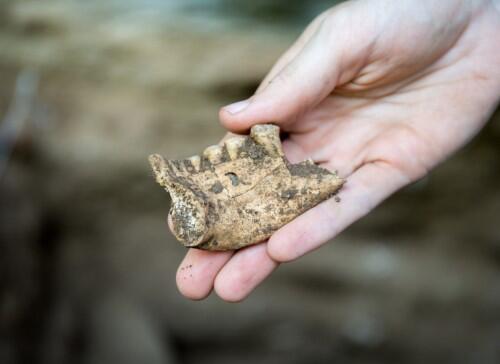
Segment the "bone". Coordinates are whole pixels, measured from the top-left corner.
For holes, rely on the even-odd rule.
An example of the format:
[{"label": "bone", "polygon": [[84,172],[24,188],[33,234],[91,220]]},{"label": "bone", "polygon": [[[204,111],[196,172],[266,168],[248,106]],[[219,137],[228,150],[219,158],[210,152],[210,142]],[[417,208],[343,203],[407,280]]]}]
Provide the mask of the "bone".
[{"label": "bone", "polygon": [[179,174],[177,173],[183,174],[181,173],[185,172],[185,167],[181,161],[177,160],[167,160],[166,162],[170,167],[170,168],[174,174]]},{"label": "bone", "polygon": [[194,170],[198,172],[200,170],[201,160],[200,156],[196,155],[187,159],[189,162],[190,160],[192,167],[193,165]]},{"label": "bone", "polygon": [[222,162],[223,151],[221,146],[217,145],[213,145],[206,148],[203,153],[204,157],[205,157],[214,165],[218,164]]},{"label": "bone", "polygon": [[157,154],[153,154],[148,157],[151,166],[155,174],[161,174],[165,168],[166,164],[165,160],[161,155]]},{"label": "bone", "polygon": [[257,124],[252,127],[250,134],[253,140],[258,144],[264,147],[269,154],[273,156],[280,155],[278,156],[283,156],[284,154],[281,147],[281,143],[279,135],[279,127],[272,125],[263,125]]},{"label": "bone", "polygon": [[233,160],[237,159],[238,155],[239,152],[242,146],[244,145],[246,138],[241,136],[237,136],[226,140],[224,143],[229,156],[231,160]]},{"label": "bone", "polygon": [[[282,226],[319,203],[335,195],[345,182],[335,174],[315,164],[311,159],[295,164],[290,164],[282,154],[278,127],[271,125],[257,125],[252,128],[250,136],[235,136],[226,140],[223,146],[216,145],[206,148],[202,157],[196,156],[180,161],[165,160],[160,155],[152,155],[149,159],[158,182],[170,193],[172,200],[170,215],[173,233],[184,246],[217,251],[234,250],[264,241]],[[199,168],[199,173],[195,173],[193,168]]]},{"label": "bone", "polygon": [[157,183],[165,187],[166,185],[166,177],[167,179],[166,173],[167,169],[168,169],[166,161],[161,155],[157,154],[153,154],[148,157],[151,166],[153,170]]}]

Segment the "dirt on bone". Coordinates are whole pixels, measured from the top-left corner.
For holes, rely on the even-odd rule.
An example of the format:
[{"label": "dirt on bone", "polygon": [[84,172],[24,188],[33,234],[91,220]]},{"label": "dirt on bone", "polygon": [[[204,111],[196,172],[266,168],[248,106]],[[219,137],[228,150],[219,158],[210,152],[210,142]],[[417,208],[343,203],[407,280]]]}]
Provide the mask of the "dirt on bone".
[{"label": "dirt on bone", "polygon": [[[173,232],[177,239],[186,246],[209,250],[234,250],[263,241],[279,228],[307,210],[335,194],[345,182],[335,174],[316,165],[310,160],[295,164],[290,164],[283,155],[279,134],[279,127],[270,125],[255,125],[246,138],[240,136],[226,140],[223,146],[216,145],[206,148],[200,159],[206,160],[205,164],[188,168],[180,161],[165,161],[159,170],[157,162],[153,163],[153,170],[168,191],[184,202],[173,204],[171,214],[175,216]],[[179,184],[179,180],[190,182]],[[197,211],[187,211],[186,207]]]}]

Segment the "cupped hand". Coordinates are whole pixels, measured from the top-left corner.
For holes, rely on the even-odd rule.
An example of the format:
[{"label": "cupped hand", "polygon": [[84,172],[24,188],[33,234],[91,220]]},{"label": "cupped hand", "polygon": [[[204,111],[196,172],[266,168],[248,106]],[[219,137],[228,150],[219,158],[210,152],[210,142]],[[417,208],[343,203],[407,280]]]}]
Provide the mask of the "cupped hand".
[{"label": "cupped hand", "polygon": [[210,252],[190,249],[178,271],[177,281],[180,292],[190,299],[203,299],[214,289],[221,298],[228,301],[241,301],[281,263],[291,261],[321,246],[400,188],[420,178],[468,141],[482,128],[494,109],[500,95],[500,12],[495,1],[424,0],[384,1],[363,0],[344,3],[327,11],[314,20],[292,47],[281,57],[264,80],[254,96],[221,109],[220,120],[230,132],[244,133],[254,124],[271,122],[280,126],[287,136],[283,143],[285,154],[292,163],[309,158],[329,169],[337,171],[348,180],[339,194],[341,204],[329,199],[308,211],[280,229],[266,242],[234,252]]}]

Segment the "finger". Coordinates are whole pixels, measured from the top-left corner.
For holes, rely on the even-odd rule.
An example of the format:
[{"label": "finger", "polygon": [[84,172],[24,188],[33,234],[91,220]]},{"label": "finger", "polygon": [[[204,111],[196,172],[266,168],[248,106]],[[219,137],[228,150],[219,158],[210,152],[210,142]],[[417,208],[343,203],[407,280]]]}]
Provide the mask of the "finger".
[{"label": "finger", "polygon": [[[212,291],[216,275],[229,260],[234,252],[213,252],[194,249],[189,249],[184,259],[177,270],[176,281],[179,291],[186,297],[195,300],[200,300],[206,298]],[[220,145],[226,140],[236,135],[228,131],[219,143]],[[173,222],[170,213],[167,219],[169,228],[173,233]]]},{"label": "finger", "polygon": [[219,116],[224,127],[235,132],[243,132],[256,123],[274,122],[279,124],[298,116],[317,103],[333,89],[336,79],[335,71],[327,58],[325,48],[316,33],[308,41],[299,54],[284,67],[269,83],[262,91],[247,100],[230,105],[221,109]]},{"label": "finger", "polygon": [[177,270],[176,280],[179,291],[186,297],[195,300],[199,300],[207,297],[212,290],[216,275],[232,256],[233,252],[214,252],[195,249],[189,249],[183,261]]},{"label": "finger", "polygon": [[328,96],[337,84],[342,84],[352,79],[365,64],[373,35],[370,30],[362,30],[359,42],[353,42],[354,37],[358,37],[359,30],[353,27],[351,22],[346,14],[345,7],[337,7],[335,11],[329,11],[325,17],[318,25],[297,54],[282,68],[277,72],[263,89],[249,99],[222,108],[219,116],[224,127],[235,132],[243,132],[255,124],[272,122],[282,125],[293,122]]},{"label": "finger", "polygon": [[269,240],[267,247],[269,255],[276,261],[285,262],[293,260],[317,248],[335,236],[351,224],[366,214],[396,190],[409,183],[409,179],[386,162],[373,162],[363,166],[351,175],[339,193],[340,204],[333,199],[327,200],[293,220],[273,234]]},{"label": "finger", "polygon": [[216,277],[214,287],[215,291],[219,297],[228,302],[238,302],[242,300],[258,285],[270,274],[278,267],[278,263],[271,258],[267,252],[266,243],[262,243],[241,250],[234,254],[230,261],[223,267]]},{"label": "finger", "polygon": [[256,92],[257,93],[261,92],[268,85],[271,80],[275,78],[277,74],[297,56],[302,50],[304,46],[308,42],[311,37],[316,31],[328,13],[327,12],[323,12],[312,21],[291,47],[282,55],[269,72],[259,86]]}]

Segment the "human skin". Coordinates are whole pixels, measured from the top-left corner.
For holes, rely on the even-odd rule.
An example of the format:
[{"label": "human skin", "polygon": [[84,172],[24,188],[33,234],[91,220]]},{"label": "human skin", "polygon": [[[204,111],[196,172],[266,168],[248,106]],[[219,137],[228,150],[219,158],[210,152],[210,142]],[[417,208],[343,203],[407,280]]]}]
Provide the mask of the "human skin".
[{"label": "human skin", "polygon": [[309,158],[331,170],[336,170],[348,181],[339,194],[342,203],[328,200],[308,211],[280,229],[266,242],[234,252],[210,252],[190,249],[178,270],[177,283],[181,294],[192,299],[204,299],[213,290],[224,300],[234,302],[242,300],[283,262],[290,262],[323,245],[402,187],[419,179],[464,145],[479,132],[493,112],[500,97],[500,1],[418,0],[359,0],[341,4],[318,16],[284,55],[279,59],[251,98],[222,108],[220,114],[221,124],[233,133],[245,133],[254,124],[274,122],[289,134],[283,145],[286,156],[293,163]]}]

